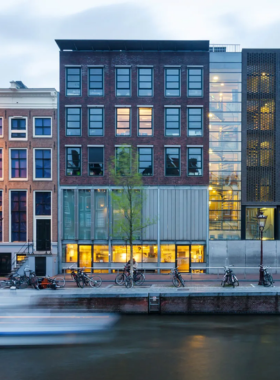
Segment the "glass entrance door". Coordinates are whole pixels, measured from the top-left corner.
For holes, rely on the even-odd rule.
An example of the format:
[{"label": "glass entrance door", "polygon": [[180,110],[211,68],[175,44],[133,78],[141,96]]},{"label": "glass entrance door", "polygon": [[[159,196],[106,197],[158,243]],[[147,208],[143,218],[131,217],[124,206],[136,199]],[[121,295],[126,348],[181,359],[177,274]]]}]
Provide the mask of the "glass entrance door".
[{"label": "glass entrance door", "polygon": [[79,267],[85,267],[85,272],[90,272],[93,270],[89,269],[92,267],[92,245],[79,245]]},{"label": "glass entrance door", "polygon": [[188,245],[184,246],[178,245],[176,247],[176,265],[179,271],[181,272],[185,272],[189,273],[190,271],[190,246]]}]

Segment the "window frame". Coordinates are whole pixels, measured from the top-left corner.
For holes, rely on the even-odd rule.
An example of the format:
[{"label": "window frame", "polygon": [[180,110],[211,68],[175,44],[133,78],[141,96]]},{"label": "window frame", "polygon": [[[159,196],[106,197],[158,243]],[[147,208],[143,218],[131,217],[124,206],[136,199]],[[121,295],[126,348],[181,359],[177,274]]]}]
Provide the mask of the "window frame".
[{"label": "window frame", "polygon": [[[52,173],[53,175],[52,166],[52,148],[33,148],[33,180],[36,181],[52,181]],[[50,166],[51,174],[50,178],[37,178],[36,175],[36,151],[39,150],[47,150],[51,152],[50,158],[51,164]]]},{"label": "window frame", "polygon": [[[68,177],[81,177],[82,175],[82,146],[80,145],[76,146],[74,145],[65,145],[65,176]],[[80,174],[78,175],[69,175],[67,174],[68,164],[68,149],[72,149],[70,148],[80,149]]]},{"label": "window frame", "polygon": [[[130,170],[129,175],[131,175],[132,165],[132,149],[131,145],[124,145],[126,146],[119,145],[115,145],[115,174],[118,176],[122,176],[117,174],[117,150],[119,149],[123,149],[128,148],[130,151]],[[125,177],[125,175],[124,175],[121,177]]]},{"label": "window frame", "polygon": [[[187,69],[187,97],[190,98],[203,98],[204,96],[204,67],[200,66],[188,66]],[[189,77],[189,71],[191,70],[201,70],[201,95],[189,95],[189,82],[190,84]]]},{"label": "window frame", "polygon": [[[104,66],[100,65],[101,66],[95,65],[97,66],[88,66],[88,96],[91,97],[104,97],[105,95],[105,81],[104,70]],[[102,95],[94,95],[90,94],[90,82],[91,84],[90,77],[90,70],[93,69],[102,69]]]},{"label": "window frame", "polygon": [[[203,137],[204,135],[204,107],[202,106],[191,106],[187,107],[187,136],[190,137]],[[199,135],[190,135],[189,132],[189,109],[201,109],[201,134]]]},{"label": "window frame", "polygon": [[[132,111],[130,106],[116,106],[115,109],[115,137],[131,137],[132,133],[131,128],[132,130]],[[119,135],[117,134],[118,128],[117,129],[118,123],[118,109],[129,109],[129,134],[127,135]]]},{"label": "window frame", "polygon": [[[180,67],[176,66],[165,66],[164,69],[164,97],[169,98],[177,98],[181,97],[181,65]],[[179,95],[168,95],[166,94],[167,88],[166,89],[167,79],[167,70],[173,70],[171,69],[179,70]]]},{"label": "window frame", "polygon": [[[93,137],[97,138],[100,137],[104,137],[105,135],[105,111],[103,106],[89,106],[88,109],[88,137]],[[89,133],[91,128],[90,127],[90,111],[94,109],[102,109],[102,134],[100,135],[90,135],[90,133]],[[92,129],[94,129],[93,127]]]},{"label": "window frame", "polygon": [[[51,190],[34,190],[33,193],[33,203],[34,201],[33,208],[34,211],[33,214],[34,219],[38,218],[41,219],[51,219],[53,214],[52,211],[53,195]],[[38,193],[50,193],[51,197],[50,208],[50,215],[37,215],[36,212],[36,194]],[[35,222],[35,226],[36,228],[36,224]]]},{"label": "window frame", "polygon": [[143,178],[144,177],[153,177],[154,175],[154,146],[150,146],[138,145],[137,148],[138,165],[138,172],[140,175],[139,170],[140,169],[139,166],[140,163],[139,158],[139,150],[142,149],[151,149],[151,158],[152,170],[152,174],[150,175],[145,175],[141,174]]},{"label": "window frame", "polygon": [[[154,67],[152,66],[140,66],[142,67],[137,67],[137,97],[145,98],[146,97],[150,98],[154,97]],[[140,83],[140,70],[143,69],[150,69],[151,71],[151,87],[152,95],[140,95],[139,92],[141,90],[139,85]]]},{"label": "window frame", "polygon": [[28,199],[28,191],[25,189],[9,189],[9,216],[10,214],[9,223],[9,242],[11,243],[15,241],[12,241],[12,192],[25,192],[26,196],[26,240],[24,241],[20,241],[20,243],[29,241],[28,240]]},{"label": "window frame", "polygon": [[[167,106],[165,107],[164,108],[164,136],[167,137],[173,138],[180,137],[181,135],[181,107],[179,106]],[[179,134],[174,136],[175,135],[168,135],[166,134],[166,130],[167,116],[166,118],[167,110],[169,109],[178,109],[179,111]]]},{"label": "window frame", "polygon": [[[154,110],[153,106],[148,106],[144,105],[146,106],[137,106],[137,136],[140,137],[145,137],[143,138],[152,137],[154,136]],[[140,128],[139,129],[140,121],[140,117],[139,112],[141,108],[146,108],[151,109],[152,113],[151,118],[151,128],[152,134],[150,135],[141,135],[139,134]]]},{"label": "window frame", "polygon": [[[13,117],[9,117],[9,141],[27,141],[28,139],[28,117],[18,116],[11,116]],[[14,119],[19,120],[17,119],[25,120],[26,130],[25,129],[26,137],[24,138],[15,138],[11,136],[12,134],[13,133],[23,133],[23,131],[18,130],[16,130],[20,132],[13,132],[12,131],[12,120],[16,120]]]},{"label": "window frame", "polygon": [[[53,125],[52,120],[52,116],[33,116],[33,138],[52,138],[52,129]],[[36,125],[36,119],[50,119],[51,121],[50,128],[51,132],[50,135],[36,135],[36,128],[35,123]]]},{"label": "window frame", "polygon": [[[65,106],[65,136],[68,137],[81,137],[82,135],[82,107],[80,106],[76,106],[76,105],[74,106]],[[80,134],[78,135],[68,135],[67,132],[68,114],[68,110],[70,109],[79,109],[80,111],[80,130]],[[75,128],[69,128],[72,129],[77,129]]]},{"label": "window frame", "polygon": [[[79,66],[72,65],[74,66],[70,65],[69,66],[65,66],[65,96],[68,97],[81,97],[82,95],[82,68],[79,64]],[[67,93],[68,87],[67,89],[68,81],[68,75],[67,71],[70,69],[79,69],[80,71],[80,85],[79,90],[80,88],[80,94],[78,95],[72,95]]]},{"label": "window frame", "polygon": [[[164,177],[181,177],[181,146],[179,146],[173,145],[175,146],[169,145],[171,146],[164,146]],[[178,149],[179,151],[179,175],[167,175],[166,172],[167,167],[166,166],[166,153],[167,149]]]},{"label": "window frame", "polygon": [[[131,66],[115,66],[115,96],[119,98],[122,97],[123,97],[127,98],[132,96],[132,79]],[[117,89],[118,81],[118,73],[117,75],[118,69],[128,69],[129,71],[129,95],[117,95],[118,87]]]},{"label": "window frame", "polygon": [[[28,181],[28,149],[26,148],[9,148],[9,180],[12,181]],[[12,150],[25,150],[26,152],[26,177],[24,178],[13,178],[12,175],[12,161],[11,154]]]},{"label": "window frame", "polygon": [[[191,177],[195,178],[199,177],[203,177],[204,166],[203,163],[203,146],[199,146],[193,145],[195,146],[188,145],[187,148],[187,173],[187,177]],[[189,149],[200,149],[201,151],[201,175],[190,175],[189,172]]]},{"label": "window frame", "polygon": [[[105,152],[104,145],[88,145],[87,148],[87,153],[88,161],[87,159],[88,165],[88,176],[91,178],[95,178],[104,177],[105,165]],[[90,162],[89,157],[89,150],[93,148],[102,148],[103,152],[102,156],[103,161],[102,162],[103,174],[101,175],[90,175],[90,170],[89,166]]]}]

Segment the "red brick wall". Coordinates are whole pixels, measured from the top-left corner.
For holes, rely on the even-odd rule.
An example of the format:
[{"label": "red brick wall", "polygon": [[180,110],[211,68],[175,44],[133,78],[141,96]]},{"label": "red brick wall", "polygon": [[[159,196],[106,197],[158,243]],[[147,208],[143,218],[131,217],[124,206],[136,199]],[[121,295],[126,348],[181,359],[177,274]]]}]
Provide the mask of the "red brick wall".
[{"label": "red brick wall", "polygon": [[[208,123],[209,103],[209,54],[205,52],[188,52],[184,53],[174,52],[91,52],[60,52],[60,59],[60,164],[60,177],[61,185],[108,185],[109,181],[106,166],[106,161],[114,155],[114,146],[125,143],[133,146],[149,144],[154,146],[154,176],[144,178],[144,185],[207,185],[209,181],[208,157],[209,143]],[[187,89],[187,65],[204,65],[204,98],[190,98],[186,97]],[[87,145],[95,145],[105,145],[105,173],[104,177],[89,177],[87,163]],[[65,177],[65,144],[82,144],[82,175],[78,177]],[[203,177],[186,177],[186,145],[204,145],[203,166]],[[181,97],[177,98],[164,97],[164,65],[181,65]],[[204,137],[188,137],[186,119],[187,105],[204,105]],[[65,97],[65,65],[73,65],[82,65],[82,97]],[[137,97],[137,65],[154,65],[154,97]],[[65,137],[65,105],[76,105],[82,105],[82,137]],[[137,137],[137,105],[154,105],[154,137]],[[181,137],[164,137],[164,105],[181,105]],[[181,145],[181,177],[164,177],[164,145]],[[105,137],[88,137],[88,110],[87,105],[104,105],[105,115]],[[115,105],[131,105],[132,115],[132,137],[115,137]],[[115,97],[115,65],[131,65],[132,81],[132,97]],[[105,97],[91,97],[87,95],[88,84],[88,70],[87,65],[104,65]]]}]

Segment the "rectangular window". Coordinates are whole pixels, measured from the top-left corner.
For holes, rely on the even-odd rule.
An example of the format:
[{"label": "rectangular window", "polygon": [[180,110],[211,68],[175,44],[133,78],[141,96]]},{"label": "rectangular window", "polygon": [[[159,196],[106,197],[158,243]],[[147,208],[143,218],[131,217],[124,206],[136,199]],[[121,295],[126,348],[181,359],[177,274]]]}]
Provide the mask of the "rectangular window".
[{"label": "rectangular window", "polygon": [[130,72],[130,68],[116,68],[116,96],[131,96],[131,89]]},{"label": "rectangular window", "polygon": [[201,108],[188,108],[187,111],[188,131],[188,136],[202,136],[202,121],[203,109]]},{"label": "rectangular window", "polygon": [[202,69],[198,68],[194,68],[192,69],[188,69],[188,87],[187,96],[192,97],[201,97],[203,96],[202,77],[203,77],[202,73]]},{"label": "rectangular window", "polygon": [[97,189],[99,190],[94,190],[95,206],[95,222],[94,235],[95,239],[107,239],[108,237],[108,214],[107,195],[106,190],[105,190]]},{"label": "rectangular window", "polygon": [[16,179],[20,178],[23,179],[27,179],[27,150],[25,149],[12,149],[10,150],[11,164],[11,179]]},{"label": "rectangular window", "polygon": [[131,112],[130,108],[116,108],[116,136],[130,136],[130,116]]},{"label": "rectangular window", "polygon": [[202,176],[202,148],[188,148],[188,176]]},{"label": "rectangular window", "polygon": [[0,118],[0,135],[2,138],[3,134],[3,118]]},{"label": "rectangular window", "polygon": [[51,130],[51,118],[35,118],[34,123],[34,135],[37,137],[41,137],[50,136],[52,135]]},{"label": "rectangular window", "polygon": [[74,68],[66,68],[66,95],[69,96],[81,96],[81,68],[77,68],[73,67]]},{"label": "rectangular window", "polygon": [[81,108],[67,107],[66,110],[66,136],[81,136]]},{"label": "rectangular window", "polygon": [[138,148],[138,172],[144,176],[152,176],[153,174],[153,148],[145,147],[140,147],[142,148]]},{"label": "rectangular window", "polygon": [[89,157],[88,159],[89,165],[89,175],[92,176],[103,176],[104,156],[103,147],[91,147],[88,149],[88,153]]},{"label": "rectangular window", "polygon": [[144,107],[146,108],[138,108],[138,135],[141,136],[152,136],[153,134],[153,110],[152,108],[148,108]]},{"label": "rectangular window", "polygon": [[165,108],[165,136],[180,136],[180,108]]},{"label": "rectangular window", "polygon": [[70,189],[68,190],[64,190],[63,193],[63,235],[64,239],[75,239],[75,199],[74,190]]},{"label": "rectangular window", "polygon": [[3,149],[0,149],[0,177],[2,180],[3,176],[3,157],[2,159],[3,153]]},{"label": "rectangular window", "polygon": [[129,147],[116,147],[116,174],[122,176],[129,175],[131,172],[131,148]]},{"label": "rectangular window", "polygon": [[170,147],[166,148],[165,149],[165,175],[168,176],[180,176],[180,148],[174,148]]},{"label": "rectangular window", "polygon": [[91,190],[79,190],[79,239],[91,239]]},{"label": "rectangular window", "polygon": [[51,214],[51,192],[37,192],[36,190],[35,195],[35,215],[38,216],[50,216]]},{"label": "rectangular window", "polygon": [[104,113],[104,109],[102,108],[97,108],[93,107],[95,108],[89,108],[89,136],[103,136],[104,134],[104,130],[103,132],[104,126],[104,117],[103,119]]},{"label": "rectangular window", "polygon": [[26,231],[27,233],[26,214],[26,191],[11,191],[11,242],[25,242],[27,236]]},{"label": "rectangular window", "polygon": [[3,240],[2,235],[3,234],[2,229],[2,219],[3,215],[2,206],[2,196],[3,192],[1,190],[0,193],[0,241],[2,241]]},{"label": "rectangular window", "polygon": [[104,78],[103,77],[103,68],[99,67],[101,68],[89,68],[89,95],[92,96],[102,96],[104,95],[103,82]]},{"label": "rectangular window", "polygon": [[169,97],[176,96],[180,96],[180,69],[178,68],[166,68],[165,71],[165,96],[171,96]]},{"label": "rectangular window", "polygon": [[70,147],[66,148],[66,175],[69,176],[80,176],[81,174],[81,148],[79,147]]},{"label": "rectangular window", "polygon": [[26,140],[27,138],[27,124],[26,119],[20,118],[14,118],[10,120],[10,139],[13,140]]},{"label": "rectangular window", "polygon": [[139,68],[138,71],[138,96],[149,97],[153,96],[153,69],[151,68]]},{"label": "rectangular window", "polygon": [[51,150],[49,149],[35,149],[35,175],[35,179],[51,179]]}]

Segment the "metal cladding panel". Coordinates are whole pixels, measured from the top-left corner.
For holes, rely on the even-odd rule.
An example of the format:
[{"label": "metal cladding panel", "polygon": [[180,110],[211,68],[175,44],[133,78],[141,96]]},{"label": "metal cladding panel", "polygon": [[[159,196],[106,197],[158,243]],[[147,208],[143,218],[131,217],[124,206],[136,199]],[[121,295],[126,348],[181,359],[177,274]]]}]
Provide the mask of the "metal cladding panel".
[{"label": "metal cladding panel", "polygon": [[175,240],[175,234],[176,212],[176,190],[172,189],[161,189],[160,192],[160,235],[161,240]]},{"label": "metal cladding panel", "polygon": [[150,225],[146,228],[143,231],[143,239],[146,240],[157,240],[158,220],[158,193],[157,189],[146,189],[148,190],[144,190],[143,209],[143,223],[147,219],[154,223]]}]

